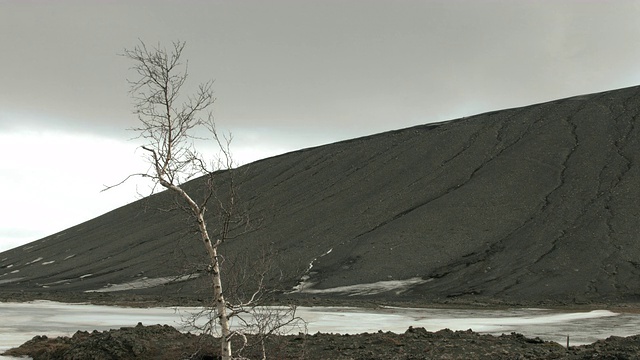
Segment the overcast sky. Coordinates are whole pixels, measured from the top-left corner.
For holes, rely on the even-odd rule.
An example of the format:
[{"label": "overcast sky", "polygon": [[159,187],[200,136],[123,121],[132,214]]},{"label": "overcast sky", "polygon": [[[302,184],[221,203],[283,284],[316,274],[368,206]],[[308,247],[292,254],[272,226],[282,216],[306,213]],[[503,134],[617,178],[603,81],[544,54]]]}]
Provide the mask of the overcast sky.
[{"label": "overcast sky", "polygon": [[323,0],[136,1],[0,0],[0,251],[60,231],[137,199],[136,188],[144,193],[145,183],[134,183],[101,194],[102,185],[116,183],[130,173],[147,170],[127,129],[136,125],[126,81],[131,63],[117,54],[139,42],[168,45],[174,39],[188,42],[184,56],[189,60],[190,80],[195,83],[213,79],[217,99],[214,111],[219,128],[234,133],[233,153],[241,163],[293,150],[384,131],[582,94],[640,85],[640,3],[636,1],[516,1],[445,0],[441,1]]}]

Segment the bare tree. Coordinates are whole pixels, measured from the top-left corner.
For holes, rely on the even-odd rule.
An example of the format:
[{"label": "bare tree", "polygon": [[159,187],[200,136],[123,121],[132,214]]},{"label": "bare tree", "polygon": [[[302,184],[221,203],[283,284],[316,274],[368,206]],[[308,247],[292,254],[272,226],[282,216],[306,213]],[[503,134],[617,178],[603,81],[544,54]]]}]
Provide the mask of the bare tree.
[{"label": "bare tree", "polygon": [[[270,245],[261,249],[254,248],[250,250],[251,256],[246,252],[234,253],[234,258],[225,260],[225,298],[232,301],[227,301],[228,316],[234,319],[232,326],[232,332],[237,339],[234,345],[234,359],[247,359],[242,355],[246,352],[252,353],[252,358],[259,356],[263,360],[267,359],[267,341],[280,335],[306,333],[307,329],[305,321],[296,315],[297,307],[291,304],[276,306],[268,306],[269,300],[263,301],[274,289],[266,287],[267,278],[272,271],[277,269],[273,250]],[[214,328],[218,325],[213,315],[215,308],[205,308],[193,313],[187,313],[183,320],[183,325],[204,333],[212,333]]]},{"label": "bare tree", "polygon": [[[217,132],[211,111],[212,106],[215,100],[212,89],[212,81],[200,84],[193,95],[186,96],[182,94],[188,75],[186,63],[180,62],[185,42],[174,42],[169,50],[159,46],[151,48],[141,42],[131,50],[126,49],[122,55],[134,62],[132,69],[137,75],[134,80],[130,80],[130,93],[135,102],[135,111],[140,122],[140,126],[133,129],[145,143],[140,147],[145,151],[147,159],[151,166],[146,173],[134,174],[127,177],[140,176],[151,179],[155,189],[158,185],[173,192],[186,204],[185,208],[195,223],[199,237],[208,255],[209,264],[208,271],[211,277],[215,307],[215,314],[221,333],[221,349],[222,359],[228,360],[232,359],[231,339],[235,334],[230,327],[230,318],[233,314],[230,310],[223,291],[220,266],[219,247],[228,237],[235,209],[235,195],[233,185],[226,202],[219,201],[215,194],[213,175],[216,166],[209,165],[195,149],[194,141],[201,138],[196,133],[202,129],[206,130],[220,148],[222,167],[232,168],[233,163],[229,149],[230,137],[220,137]],[[203,198],[197,200],[184,190],[182,184],[193,177],[203,175],[207,178],[208,191]],[[208,206],[214,200],[222,220],[217,238],[211,238],[205,217]]]},{"label": "bare tree", "polygon": [[[232,303],[223,289],[221,265],[223,259],[219,253],[220,246],[229,239],[238,222],[248,224],[248,220],[238,213],[236,186],[232,174],[225,181],[224,196],[219,196],[216,180],[215,171],[221,169],[231,169],[234,165],[230,150],[231,135],[219,137],[211,111],[214,99],[211,81],[200,84],[192,95],[183,95],[188,73],[188,65],[180,61],[185,46],[185,42],[174,42],[168,50],[159,46],[149,47],[142,42],[131,50],[126,49],[122,55],[134,62],[132,69],[136,75],[135,80],[130,80],[130,93],[135,103],[135,111],[140,123],[133,129],[145,143],[141,146],[151,167],[147,172],[130,175],[118,184],[105,188],[107,190],[123,183],[132,177],[138,176],[151,179],[154,192],[159,187],[174,192],[192,222],[186,226],[194,226],[208,256],[207,272],[211,278],[213,294],[213,306],[200,312],[207,315],[207,322],[199,329],[212,334],[215,327],[221,334],[221,354],[223,360],[232,360],[232,338],[238,338],[243,349],[247,344],[247,332],[256,334],[262,349],[262,358],[266,359],[264,342],[269,336],[282,333],[303,323],[295,314],[295,307],[263,307],[260,303],[265,292],[265,280],[271,266],[264,266],[259,270],[252,266],[254,274],[248,276],[245,268],[231,269],[230,283],[240,285],[231,288]],[[205,132],[219,149],[219,157],[210,165],[193,145],[196,140],[207,140],[199,132]],[[196,176],[203,176],[206,184],[204,194],[185,191],[183,184]],[[215,232],[210,232],[205,215],[209,209],[217,214]],[[243,288],[249,278],[255,283],[253,291],[238,293],[238,289]],[[231,328],[231,319],[235,317],[239,326]],[[267,259],[269,254],[263,253],[261,259]],[[213,239],[211,233],[217,234]]]}]

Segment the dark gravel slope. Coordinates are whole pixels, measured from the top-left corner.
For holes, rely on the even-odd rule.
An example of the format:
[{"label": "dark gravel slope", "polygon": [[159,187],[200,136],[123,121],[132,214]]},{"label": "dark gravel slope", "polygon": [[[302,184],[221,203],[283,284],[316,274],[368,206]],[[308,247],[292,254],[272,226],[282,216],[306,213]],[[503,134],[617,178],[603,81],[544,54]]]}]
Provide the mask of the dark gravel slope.
[{"label": "dark gravel slope", "polygon": [[[640,222],[640,125],[640,86],[473,116],[448,122],[420,126],[298,151],[249,164],[233,172],[242,201],[252,222],[248,232],[238,230],[239,237],[225,245],[227,268],[238,255],[248,264],[256,264],[262,248],[277,254],[271,285],[286,289],[294,288],[303,274],[309,276],[306,289],[315,289],[316,293],[286,295],[323,297],[316,290],[384,281],[413,279],[411,286],[373,295],[347,296],[348,292],[326,294],[333,299],[426,302],[490,300],[515,303],[638,302],[640,291],[640,246],[637,227]],[[171,207],[173,197],[160,193],[28,245],[0,254],[0,292],[66,293],[93,290],[146,278],[173,277],[203,269],[201,245],[185,226],[183,212],[156,210]],[[159,295],[178,292],[193,297],[203,278],[135,291],[142,294]],[[219,173],[217,180],[224,190],[230,172]],[[215,226],[215,211],[211,212],[211,223]],[[189,185],[193,190],[199,185],[197,180]]]}]

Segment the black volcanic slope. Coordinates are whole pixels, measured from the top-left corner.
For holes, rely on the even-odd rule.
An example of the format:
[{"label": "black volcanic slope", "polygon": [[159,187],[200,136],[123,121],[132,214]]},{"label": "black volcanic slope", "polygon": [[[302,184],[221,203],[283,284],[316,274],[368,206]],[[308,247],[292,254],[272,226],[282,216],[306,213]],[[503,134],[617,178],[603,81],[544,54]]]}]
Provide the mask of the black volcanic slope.
[{"label": "black volcanic slope", "polygon": [[[640,86],[483,114],[447,122],[419,126],[294,152],[250,164],[232,171],[243,203],[248,207],[252,226],[223,248],[227,270],[238,257],[253,267],[265,248],[277,255],[269,285],[292,290],[305,275],[304,291],[285,296],[311,296],[438,301],[445,299],[494,299],[498,301],[613,302],[640,302],[640,125]],[[201,246],[194,234],[185,229],[183,212],[156,210],[170,207],[174,197],[160,193],[33,243],[0,254],[0,291],[51,292],[73,292],[102,289],[109,285],[145,280],[151,285],[155,279],[203,270]],[[157,294],[178,291],[186,295],[195,294],[200,279],[136,290],[140,293]],[[382,282],[392,290],[375,294],[355,293],[352,285]],[[220,172],[217,177],[222,186],[228,180],[229,172]],[[217,223],[212,210],[211,225]]]}]

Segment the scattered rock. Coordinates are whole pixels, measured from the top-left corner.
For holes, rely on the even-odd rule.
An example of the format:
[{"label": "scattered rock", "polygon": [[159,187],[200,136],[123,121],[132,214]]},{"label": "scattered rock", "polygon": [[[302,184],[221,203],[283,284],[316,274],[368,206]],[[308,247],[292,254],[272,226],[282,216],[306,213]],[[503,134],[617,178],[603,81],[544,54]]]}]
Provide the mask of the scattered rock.
[{"label": "scattered rock", "polygon": [[211,359],[214,353],[213,338],[181,333],[173,327],[166,325],[143,326],[140,322],[136,327],[124,327],[120,329],[101,332],[95,331],[91,332],[81,331],[76,332],[72,337],[47,338],[46,336],[37,336],[19,347],[7,351],[4,355],[17,356],[29,356],[36,360],[64,360],[91,359],[98,360],[127,359],[203,359],[207,357]]},{"label": "scattered rock", "polygon": [[[356,335],[317,334],[309,335],[302,334],[269,338],[266,344],[269,359],[346,360],[384,360],[457,359],[479,360],[536,359],[635,359],[640,358],[640,335],[625,338],[613,337],[588,345],[565,348],[557,343],[544,341],[537,338],[532,339],[516,333],[499,336],[485,335],[470,331],[452,331],[447,329],[431,333],[420,327],[411,327],[402,334],[387,332],[367,333]],[[37,336],[19,347],[8,351],[3,355],[18,356],[31,356],[34,360],[119,359],[172,359],[218,359],[218,340],[210,336],[201,336],[180,333],[174,328],[166,325],[138,326],[102,332],[77,332],[71,337],[48,338],[44,336]],[[259,339],[249,336],[249,343],[241,355],[249,359],[261,359]],[[240,343],[235,343],[235,348],[240,349]]]}]

